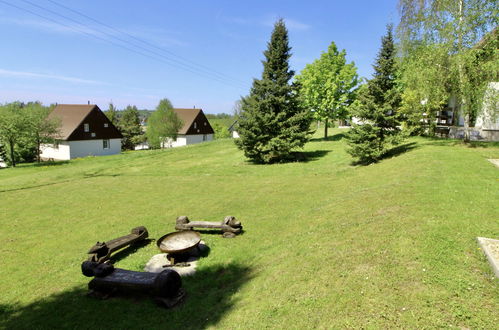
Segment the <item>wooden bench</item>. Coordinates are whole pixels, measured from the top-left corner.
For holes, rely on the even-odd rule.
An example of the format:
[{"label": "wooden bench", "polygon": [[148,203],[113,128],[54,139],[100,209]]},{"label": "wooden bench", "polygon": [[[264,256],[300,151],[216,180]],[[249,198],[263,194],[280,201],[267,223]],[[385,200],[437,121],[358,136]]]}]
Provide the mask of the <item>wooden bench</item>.
[{"label": "wooden bench", "polygon": [[226,216],[223,221],[219,222],[197,221],[190,221],[187,216],[181,216],[176,219],[176,224],[175,229],[180,231],[185,230],[194,230],[194,228],[206,229],[210,229],[221,230],[224,238],[231,238],[236,236],[234,235],[241,233],[242,229],[242,225],[235,217],[231,216]]}]

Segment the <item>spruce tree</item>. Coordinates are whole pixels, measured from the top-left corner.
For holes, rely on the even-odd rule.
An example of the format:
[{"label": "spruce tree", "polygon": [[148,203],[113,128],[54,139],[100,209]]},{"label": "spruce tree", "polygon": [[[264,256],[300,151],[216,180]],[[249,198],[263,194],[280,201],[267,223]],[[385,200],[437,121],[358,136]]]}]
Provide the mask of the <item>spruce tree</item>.
[{"label": "spruce tree", "polygon": [[236,140],[236,145],[243,151],[246,157],[257,163],[270,163],[284,160],[289,157],[293,149],[302,148],[309,138],[309,128],[311,121],[311,117],[308,111],[301,106],[298,100],[297,88],[289,82],[295,73],[289,67],[290,52],[291,48],[288,43],[288,33],[283,20],[276,21],[267,50],[264,53],[262,78],[254,80],[249,96],[242,98],[241,114],[238,122],[239,126],[238,131],[240,138]]},{"label": "spruce tree", "polygon": [[136,144],[138,144],[142,139],[143,132],[140,123],[140,118],[138,110],[136,106],[128,105],[123,112],[122,116],[120,118],[118,126],[123,136],[122,141],[122,148],[125,150],[133,150]]},{"label": "spruce tree", "polygon": [[391,24],[387,28],[387,34],[382,37],[382,44],[375,63],[373,66],[375,71],[372,79],[365,85],[360,88],[358,99],[352,106],[352,115],[361,122],[358,124],[354,124],[348,135],[349,153],[361,163],[370,163],[375,162],[382,158],[390,149],[394,145],[400,143],[400,131],[398,128],[397,112],[400,105],[400,95],[396,80],[397,69],[395,56],[396,54],[395,50]]}]

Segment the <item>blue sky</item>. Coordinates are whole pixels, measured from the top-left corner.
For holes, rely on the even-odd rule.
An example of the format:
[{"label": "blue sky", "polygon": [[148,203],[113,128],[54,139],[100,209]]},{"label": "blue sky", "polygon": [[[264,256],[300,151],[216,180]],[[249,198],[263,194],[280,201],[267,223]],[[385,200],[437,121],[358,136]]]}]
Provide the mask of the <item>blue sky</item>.
[{"label": "blue sky", "polygon": [[369,77],[387,23],[398,23],[397,0],[305,1],[176,1],[80,0],[0,0],[0,38],[2,45],[0,56],[0,102],[41,100],[44,104],[57,103],[95,103],[105,110],[111,101],[120,109],[131,103],[141,109],[154,109],[161,98],[169,98],[175,107],[201,107],[208,113],[231,112],[235,101],[248,93],[253,78],[259,78],[262,71],[261,61],[276,18],[283,18],[287,25],[292,49],[291,66],[297,72],[320,55],[333,40],[340,49],[346,49],[348,60],[356,63],[360,76]]}]

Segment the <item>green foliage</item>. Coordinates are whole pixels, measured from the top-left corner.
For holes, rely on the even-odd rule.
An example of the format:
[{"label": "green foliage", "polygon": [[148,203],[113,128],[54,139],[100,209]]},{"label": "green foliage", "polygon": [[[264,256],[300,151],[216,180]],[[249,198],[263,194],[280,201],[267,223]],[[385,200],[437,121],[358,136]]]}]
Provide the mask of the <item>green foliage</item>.
[{"label": "green foliage", "polygon": [[255,162],[266,163],[281,161],[289,157],[293,149],[302,148],[309,138],[309,129],[311,117],[308,111],[302,107],[298,99],[296,88],[289,83],[294,73],[289,67],[289,59],[291,55],[288,40],[288,34],[283,20],[279,20],[275,24],[272,36],[264,55],[262,79],[255,79],[249,96],[242,99],[242,104],[238,132],[241,137],[234,142],[244,152],[245,156]]},{"label": "green foliage", "polygon": [[52,109],[49,107],[44,107],[40,102],[35,102],[33,103],[29,103],[25,106],[26,110],[27,122],[26,132],[28,141],[27,145],[34,147],[36,151],[36,158],[39,163],[40,161],[40,152],[41,154],[40,146],[44,143],[54,143],[60,133],[61,122],[60,119],[49,119],[47,118]]},{"label": "green foliage", "polygon": [[118,112],[116,107],[112,104],[114,103],[109,103],[109,107],[107,111],[105,112],[104,112],[113,125],[118,126],[119,120]]},{"label": "green foliage", "polygon": [[324,137],[327,138],[328,119],[332,120],[339,119],[344,119],[348,117],[348,108],[355,99],[355,90],[359,81],[354,62],[346,63],[346,50],[340,52],[334,42],[331,42],[327,52],[323,52],[320,58],[305,67],[300,74],[295,77],[300,86],[300,98],[305,108],[309,109],[314,113],[315,119],[325,121],[325,126]]},{"label": "green foliage", "polygon": [[392,26],[387,26],[387,35],[382,38],[382,44],[374,66],[375,72],[372,79],[360,89],[358,99],[352,106],[352,113],[355,118],[360,121],[360,124],[355,124],[348,134],[349,146],[348,152],[360,162],[366,164],[375,162],[382,158],[392,146],[400,143],[400,136],[398,126],[397,114],[401,101],[399,91],[396,81],[396,73],[395,50],[392,33]]},{"label": "green foliage", "polygon": [[225,113],[219,113],[217,114],[206,114],[207,119],[232,119],[233,117],[232,115]]},{"label": "green foliage", "polygon": [[139,113],[137,107],[128,105],[123,112],[121,116],[119,121],[118,126],[123,136],[122,141],[122,148],[125,150],[133,150],[135,146],[138,142],[142,140],[143,131],[140,122]]},{"label": "green foliage", "polygon": [[12,102],[14,103],[6,104],[0,107],[0,143],[2,143],[7,153],[7,158],[5,159],[9,165],[16,166],[17,161],[16,152],[16,147],[18,143],[24,136],[25,128],[27,123],[22,113],[22,103],[18,102]]},{"label": "green foliage", "polygon": [[[446,105],[450,97],[454,96],[456,103],[455,109],[464,117],[465,127],[469,127],[480,112],[488,82],[493,81],[499,71],[499,60],[497,52],[497,29],[488,44],[477,44],[484,35],[499,24],[499,8],[496,0],[399,0],[401,19],[398,27],[402,48],[402,81],[405,88],[403,98],[403,111],[409,119],[409,124],[416,125],[425,113],[432,123],[435,111],[440,110]],[[418,99],[426,104],[418,104]]]},{"label": "green foliage", "polygon": [[169,143],[167,142],[176,140],[179,129],[181,128],[183,124],[174,111],[171,103],[167,98],[160,100],[160,101],[155,111],[151,115],[148,120],[147,130],[146,134],[150,149],[156,149],[164,147]]},{"label": "green foliage", "polygon": [[216,123],[212,124],[212,127],[215,133],[214,132],[214,137],[215,139],[219,139],[230,138],[231,136],[230,131],[229,133],[228,127],[219,123]]},{"label": "green foliage", "polygon": [[30,162],[36,159],[40,161],[39,157],[41,144],[53,142],[59,132],[60,126],[60,121],[53,119],[48,121],[47,117],[50,112],[52,107],[45,107],[39,102],[30,102],[26,104],[21,102],[14,102],[0,106],[0,143],[4,146],[6,153],[6,160],[10,165],[15,166],[19,162]]}]

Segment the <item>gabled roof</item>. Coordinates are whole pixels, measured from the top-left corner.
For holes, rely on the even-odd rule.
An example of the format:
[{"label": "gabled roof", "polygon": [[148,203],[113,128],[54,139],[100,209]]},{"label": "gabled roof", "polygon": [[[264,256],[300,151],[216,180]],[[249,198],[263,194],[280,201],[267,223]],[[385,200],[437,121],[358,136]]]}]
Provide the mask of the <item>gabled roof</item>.
[{"label": "gabled roof", "polygon": [[88,105],[66,104],[58,104],[54,109],[48,116],[49,119],[56,118],[60,118],[61,122],[60,133],[59,137],[65,141],[82,122],[92,110],[97,105]]},{"label": "gabled roof", "polygon": [[[58,135],[58,139],[65,140],[87,140],[98,139],[121,138],[122,136],[118,129],[113,125],[97,105],[63,104],[58,104],[48,116],[48,119],[57,118],[61,121],[60,134]],[[90,132],[85,132],[83,128],[84,122],[88,122],[90,126]],[[108,123],[107,127],[104,127],[103,123]]]},{"label": "gabled roof", "polygon": [[[184,125],[179,129],[178,134],[182,135],[191,134],[213,134],[214,132],[208,120],[201,109],[191,108],[174,108],[173,110],[182,121]],[[196,121],[198,127],[194,129],[193,125]]]}]

